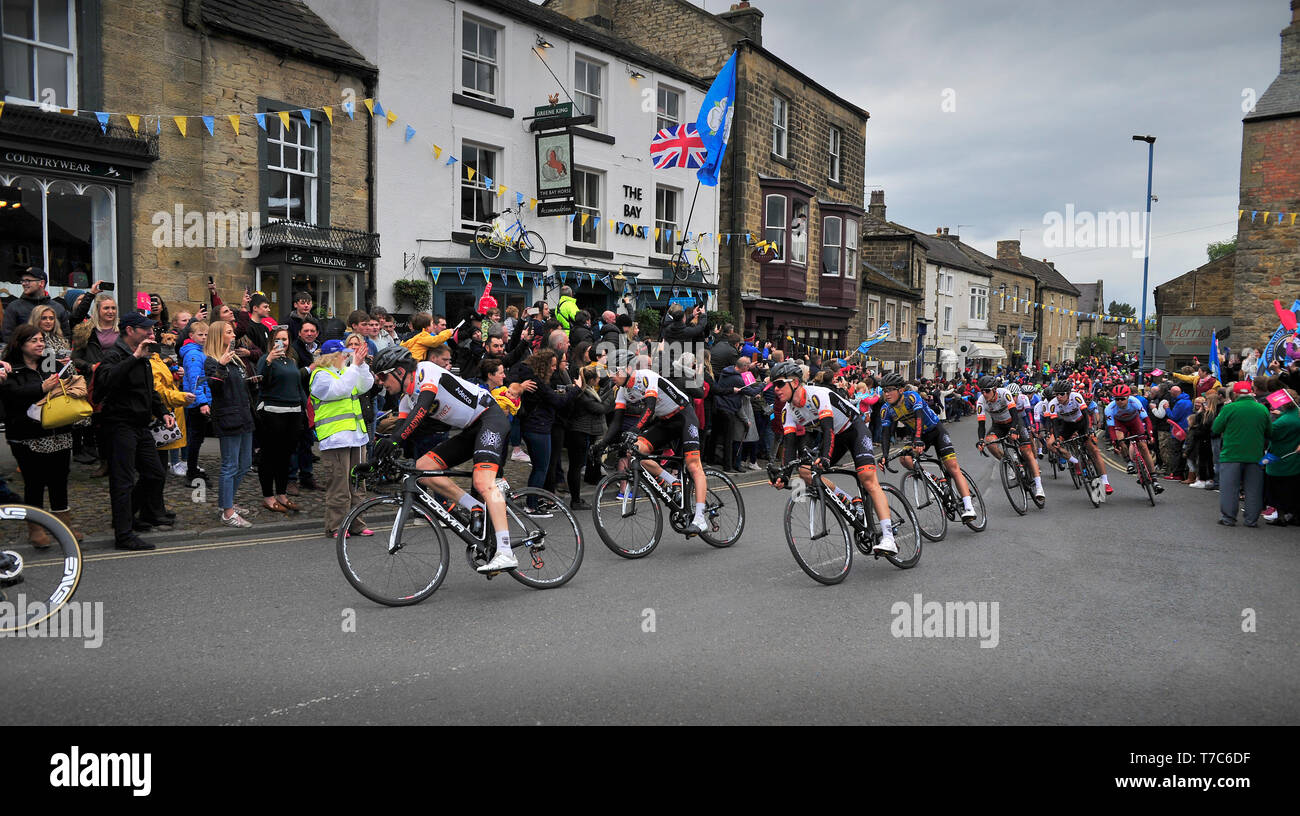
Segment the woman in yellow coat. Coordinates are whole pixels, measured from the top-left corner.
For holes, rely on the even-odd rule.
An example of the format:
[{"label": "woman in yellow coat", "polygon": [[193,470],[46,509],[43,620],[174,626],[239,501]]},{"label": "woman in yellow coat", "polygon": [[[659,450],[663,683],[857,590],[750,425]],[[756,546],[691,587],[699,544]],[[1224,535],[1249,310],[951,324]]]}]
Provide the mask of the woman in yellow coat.
[{"label": "woman in yellow coat", "polygon": [[[185,429],[185,407],[195,401],[195,395],[181,390],[177,383],[177,376],[173,369],[173,364],[156,351],[150,358],[154,381],[154,387],[166,409],[171,410],[181,434],[179,439],[159,448],[159,457],[165,470],[171,470],[170,456],[175,455],[179,462],[179,451],[185,448],[187,441]],[[161,338],[163,347],[174,348],[176,337],[171,333],[166,333]]]}]

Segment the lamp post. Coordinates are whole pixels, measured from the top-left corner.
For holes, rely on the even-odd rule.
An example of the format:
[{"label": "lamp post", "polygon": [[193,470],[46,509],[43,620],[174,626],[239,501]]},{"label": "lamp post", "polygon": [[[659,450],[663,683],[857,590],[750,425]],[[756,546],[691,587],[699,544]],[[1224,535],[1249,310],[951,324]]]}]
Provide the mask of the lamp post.
[{"label": "lamp post", "polygon": [[1141,316],[1141,333],[1139,361],[1139,372],[1143,371],[1146,365],[1147,293],[1151,233],[1150,224],[1152,196],[1151,192],[1152,188],[1153,156],[1155,137],[1150,135],[1143,136],[1133,135],[1131,140],[1146,142],[1149,148],[1148,169],[1148,178],[1146,200],[1146,214],[1144,242],[1144,265],[1142,287]]}]

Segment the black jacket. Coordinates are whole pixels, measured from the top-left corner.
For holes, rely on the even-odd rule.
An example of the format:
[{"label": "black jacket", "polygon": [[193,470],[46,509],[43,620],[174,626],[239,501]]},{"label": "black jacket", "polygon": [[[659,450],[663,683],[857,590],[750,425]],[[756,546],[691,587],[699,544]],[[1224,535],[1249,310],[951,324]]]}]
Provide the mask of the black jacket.
[{"label": "black jacket", "polygon": [[[39,421],[32,420],[26,413],[29,407],[43,398],[45,394],[42,389],[42,383],[47,375],[23,365],[14,370],[0,388],[0,403],[3,403],[6,436],[9,441],[34,439],[68,431],[69,428],[45,429]],[[57,388],[53,393],[57,395],[61,393]]]},{"label": "black jacket", "polygon": [[663,342],[676,342],[680,343],[693,342],[700,342],[704,340],[707,329],[707,322],[701,319],[693,325],[679,320],[670,319],[665,321],[662,327],[661,334]]},{"label": "black jacket", "polygon": [[574,325],[571,330],[569,335],[571,345],[575,346],[584,341],[594,341],[594,336],[589,326],[585,325]]},{"label": "black jacket", "polygon": [[[741,410],[741,400],[761,393],[762,383],[758,381],[746,387],[740,374],[734,366],[729,366],[723,370],[717,381],[717,389],[714,393],[716,407],[737,416]],[[733,388],[742,388],[738,393],[733,392]]]},{"label": "black jacket", "polygon": [[93,371],[93,398],[101,407],[98,415],[103,426],[121,424],[141,428],[147,427],[156,419],[160,419],[168,413],[154,388],[153,372],[149,357],[138,358],[120,337],[112,347],[104,351],[99,365]]},{"label": "black jacket", "polygon": [[[715,372],[721,372],[728,367],[733,366],[740,355],[738,350],[732,345],[725,341],[720,341],[713,346],[711,353],[711,364]],[[721,376],[719,373],[719,381]]]},{"label": "black jacket", "polygon": [[212,395],[210,417],[215,437],[237,436],[254,431],[254,421],[244,367],[235,359],[224,366],[210,356],[204,359],[204,376],[208,377]]},{"label": "black jacket", "polygon": [[609,343],[619,347],[623,333],[616,324],[611,323],[603,326],[600,330],[598,343]]},{"label": "black jacket", "polygon": [[7,343],[18,325],[28,322],[35,307],[39,305],[50,305],[54,310],[64,336],[70,337],[69,315],[62,302],[51,299],[46,293],[31,299],[25,295],[14,300],[5,307],[3,320],[2,333],[3,342]]}]

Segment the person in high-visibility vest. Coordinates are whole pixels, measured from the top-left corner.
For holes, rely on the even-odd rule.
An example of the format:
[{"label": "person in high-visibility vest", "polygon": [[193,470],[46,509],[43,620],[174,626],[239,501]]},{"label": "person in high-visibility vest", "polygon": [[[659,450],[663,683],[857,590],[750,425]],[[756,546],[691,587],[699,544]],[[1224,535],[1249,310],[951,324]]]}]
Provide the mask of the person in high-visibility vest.
[{"label": "person in high-visibility vest", "polygon": [[[358,395],[373,387],[374,378],[365,360],[367,349],[363,344],[350,353],[341,340],[330,340],[322,345],[321,352],[311,369],[309,391],[314,414],[314,427],[319,441],[322,459],[333,469],[326,493],[325,523],[326,535],[333,538],[352,507],[365,499],[364,489],[352,486],[350,476],[352,468],[361,463],[369,438]],[[374,535],[358,517],[345,535]]]}]

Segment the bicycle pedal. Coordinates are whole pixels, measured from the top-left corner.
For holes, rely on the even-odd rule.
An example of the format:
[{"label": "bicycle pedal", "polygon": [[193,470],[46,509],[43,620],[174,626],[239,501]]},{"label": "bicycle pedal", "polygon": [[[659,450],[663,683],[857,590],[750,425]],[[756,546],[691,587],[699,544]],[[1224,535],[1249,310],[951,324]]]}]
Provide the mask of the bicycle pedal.
[{"label": "bicycle pedal", "polygon": [[533,568],[539,570],[543,568],[544,564],[543,560],[538,552],[530,552]]}]

